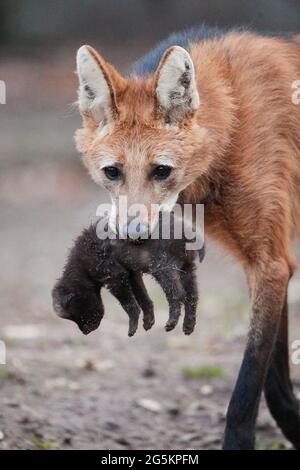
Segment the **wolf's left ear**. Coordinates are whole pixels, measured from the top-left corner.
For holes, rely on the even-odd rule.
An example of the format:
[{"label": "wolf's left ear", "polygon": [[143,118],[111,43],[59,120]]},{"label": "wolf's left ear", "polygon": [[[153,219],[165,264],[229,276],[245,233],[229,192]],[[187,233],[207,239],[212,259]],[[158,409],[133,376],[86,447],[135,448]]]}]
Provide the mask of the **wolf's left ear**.
[{"label": "wolf's left ear", "polygon": [[78,101],[80,110],[83,116],[91,118],[97,125],[101,122],[105,122],[110,119],[113,119],[118,113],[118,109],[116,97],[117,91],[124,86],[126,82],[124,78],[120,76],[113,66],[108,63],[90,46],[85,45],[80,48],[77,53],[77,70],[79,81]]},{"label": "wolf's left ear", "polygon": [[200,103],[195,77],[194,64],[188,52],[183,48],[179,46],[173,46],[165,52],[161,60],[155,75],[155,90],[158,106],[164,112],[168,121],[173,122],[178,122],[198,108]]}]

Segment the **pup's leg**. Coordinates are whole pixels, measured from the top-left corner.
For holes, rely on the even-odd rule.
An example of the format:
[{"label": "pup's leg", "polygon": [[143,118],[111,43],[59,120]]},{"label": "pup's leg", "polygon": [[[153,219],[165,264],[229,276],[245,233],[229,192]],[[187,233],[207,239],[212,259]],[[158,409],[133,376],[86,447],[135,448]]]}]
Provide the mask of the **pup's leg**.
[{"label": "pup's leg", "polygon": [[183,330],[186,335],[192,334],[196,323],[196,315],[198,296],[198,292],[196,279],[196,275],[193,268],[193,265],[186,265],[180,273],[181,282],[185,291],[185,295],[184,302],[185,312],[183,326]]},{"label": "pup's leg", "polygon": [[136,272],[130,272],[130,281],[132,289],[137,301],[141,308],[143,312],[143,325],[145,330],[149,330],[153,326],[155,322],[153,303],[148,294],[142,278],[142,275]]},{"label": "pup's leg", "polygon": [[166,296],[169,306],[169,318],[167,322],[165,327],[166,331],[170,331],[174,329],[178,322],[180,316],[181,310],[181,305],[183,301],[184,297],[184,293],[178,271],[170,269],[164,269],[166,270],[159,271],[152,274],[162,288]]},{"label": "pup's leg", "polygon": [[135,297],[129,280],[129,276],[123,276],[118,279],[116,279],[113,285],[109,287],[110,292],[115,296],[129,317],[129,325],[128,336],[133,336],[138,328],[138,322],[140,310]]}]

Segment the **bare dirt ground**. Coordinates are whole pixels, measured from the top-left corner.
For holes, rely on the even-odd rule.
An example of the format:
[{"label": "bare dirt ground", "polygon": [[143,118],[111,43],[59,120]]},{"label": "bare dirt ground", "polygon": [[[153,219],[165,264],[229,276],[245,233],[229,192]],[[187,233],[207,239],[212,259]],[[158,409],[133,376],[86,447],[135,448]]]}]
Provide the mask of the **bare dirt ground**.
[{"label": "bare dirt ground", "polygon": [[[180,326],[172,333],[165,333],[163,326],[167,318],[167,304],[159,287],[152,280],[147,280],[149,292],[155,303],[156,325],[147,334],[141,327],[133,338],[127,338],[127,317],[115,300],[108,293],[104,298],[106,314],[99,329],[87,337],[83,336],[74,324],[56,317],[51,306],[51,289],[63,266],[67,251],[73,240],[94,216],[98,204],[107,197],[89,178],[78,162],[72,143],[72,134],[79,121],[77,117],[69,117],[64,102],[58,107],[54,84],[50,85],[52,109],[48,109],[47,98],[35,106],[30,94],[26,107],[21,107],[16,102],[25,90],[22,82],[19,92],[15,89],[13,102],[1,116],[0,141],[1,145],[0,168],[0,339],[5,342],[7,350],[7,364],[0,367],[0,449],[214,449],[220,447],[224,426],[225,412],[241,360],[247,327],[249,306],[244,277],[240,269],[223,253],[208,241],[206,259],[199,269],[200,299],[196,331],[189,337],[184,337]],[[270,418],[263,401],[257,428],[257,448],[276,448],[289,446]],[[291,287],[291,341],[300,338],[300,276],[298,272]],[[300,366],[293,366],[293,372],[297,393],[300,392]],[[27,82],[37,92],[40,78]],[[76,86],[73,77],[67,86]],[[66,100],[71,101],[71,92]]]}]

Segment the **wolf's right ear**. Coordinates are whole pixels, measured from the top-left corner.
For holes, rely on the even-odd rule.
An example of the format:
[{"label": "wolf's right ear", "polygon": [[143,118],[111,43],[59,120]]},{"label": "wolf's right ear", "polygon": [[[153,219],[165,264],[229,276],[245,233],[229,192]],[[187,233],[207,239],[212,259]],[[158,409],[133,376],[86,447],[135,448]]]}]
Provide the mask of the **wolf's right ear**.
[{"label": "wolf's right ear", "polygon": [[117,71],[100,56],[91,46],[86,45],[79,48],[77,55],[77,70],[79,81],[78,100],[80,111],[84,118],[91,118],[98,126],[101,122],[104,124],[108,121],[116,117],[118,110],[116,96],[118,89],[123,88],[126,82],[124,78],[119,75]]},{"label": "wolf's right ear", "polygon": [[197,87],[193,62],[191,57],[185,49],[179,46],[172,46],[166,51],[161,59],[155,74],[155,82],[154,82],[156,97],[159,108],[164,114],[167,121],[175,123],[181,121],[184,117],[192,114],[199,106],[200,102]]}]

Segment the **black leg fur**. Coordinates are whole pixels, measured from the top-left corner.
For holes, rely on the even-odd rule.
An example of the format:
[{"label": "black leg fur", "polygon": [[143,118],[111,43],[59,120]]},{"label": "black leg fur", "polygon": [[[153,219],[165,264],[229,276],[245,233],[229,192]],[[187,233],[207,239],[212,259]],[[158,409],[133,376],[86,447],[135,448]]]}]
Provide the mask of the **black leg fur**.
[{"label": "black leg fur", "polygon": [[288,281],[288,268],[281,259],[273,265],[271,261],[267,267],[260,271],[261,276],[254,282],[252,316],[247,345],[242,364],[229,406],[227,415],[223,449],[253,449],[255,442],[255,426],[261,395],[271,360],[280,324],[281,314],[285,299]]},{"label": "black leg fur", "polygon": [[115,296],[120,303],[123,308],[128,315],[129,319],[129,325],[128,336],[133,336],[138,328],[138,324],[140,309],[137,303],[128,278],[123,275],[119,280],[115,280],[114,285],[109,287],[110,292]]},{"label": "black leg fur", "polygon": [[155,322],[154,311],[153,303],[148,294],[142,278],[142,275],[136,272],[130,272],[130,283],[135,297],[143,312],[143,325],[145,330],[149,330],[153,326]]},{"label": "black leg fur", "polygon": [[188,335],[192,333],[195,327],[196,321],[196,316],[198,296],[198,292],[196,278],[195,273],[192,266],[185,266],[180,274],[181,281],[185,291],[184,305],[185,309],[185,313],[183,325],[183,330],[186,335]]},{"label": "black leg fur", "polygon": [[286,299],[282,313],[280,327],[271,364],[267,376],[264,389],[266,399],[270,412],[285,436],[294,446],[296,449],[300,449],[300,425],[299,404],[293,392],[292,384],[290,379],[289,360],[288,335],[288,304]]},{"label": "black leg fur", "polygon": [[183,302],[184,296],[184,292],[179,275],[178,276],[178,271],[170,269],[166,269],[152,274],[154,278],[155,278],[162,288],[166,296],[169,306],[169,318],[167,322],[165,327],[166,331],[170,331],[174,329],[178,322],[180,316],[181,310],[181,305]]}]

